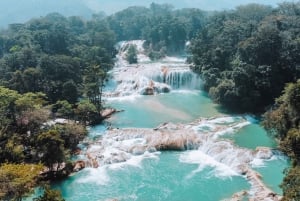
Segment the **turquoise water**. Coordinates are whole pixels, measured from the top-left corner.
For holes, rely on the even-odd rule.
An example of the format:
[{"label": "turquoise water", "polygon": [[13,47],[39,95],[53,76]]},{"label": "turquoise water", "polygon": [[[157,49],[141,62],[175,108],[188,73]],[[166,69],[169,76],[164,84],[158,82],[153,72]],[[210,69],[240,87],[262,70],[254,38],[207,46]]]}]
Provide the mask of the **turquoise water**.
[{"label": "turquoise water", "polygon": [[[122,51],[116,69],[110,73],[116,78],[106,83],[105,92],[117,92],[117,94],[134,94],[130,96],[105,99],[106,106],[115,108],[124,111],[115,114],[103,124],[89,128],[89,141],[103,137],[101,142],[90,146],[86,144],[79,145],[85,150],[99,152],[99,158],[118,156],[121,150],[128,157],[120,163],[100,161],[100,168],[86,168],[63,181],[53,184],[53,188],[61,190],[63,197],[68,201],[103,201],[115,199],[119,201],[216,201],[229,198],[235,193],[245,190],[250,190],[251,186],[245,177],[238,173],[236,164],[243,164],[244,158],[253,158],[252,150],[259,146],[276,147],[276,143],[267,134],[256,119],[250,116],[237,116],[205,120],[201,121],[201,125],[193,125],[202,143],[199,150],[164,152],[149,152],[133,155],[129,150],[137,143],[137,139],[121,140],[122,130],[120,129],[117,137],[110,137],[105,136],[106,127],[121,128],[133,127],[138,128],[154,128],[163,123],[169,122],[178,123],[187,123],[192,122],[199,118],[207,118],[227,115],[221,107],[213,103],[204,91],[196,90],[173,90],[169,93],[150,96],[140,96],[140,90],[154,82],[146,76],[161,75],[162,66],[167,66],[167,75],[173,75],[177,79],[173,79],[173,84],[186,83],[182,81],[191,81],[186,85],[191,89],[199,89],[201,82],[197,76],[193,76],[188,70],[182,71],[178,70],[177,66],[187,66],[182,59],[170,58],[156,63],[138,66],[127,66],[126,62],[122,61]],[[288,166],[288,160],[277,153],[270,161],[257,160],[253,168],[261,174],[263,181],[273,190],[281,194],[279,185],[283,177],[282,171]],[[141,41],[132,41],[141,46],[136,49],[143,49]],[[126,144],[129,148],[125,146],[118,147],[117,143]],[[127,76],[132,76],[130,81],[126,80]]]},{"label": "turquoise water", "polygon": [[284,169],[290,166],[289,160],[286,157],[278,155],[275,160],[274,159],[267,161],[262,167],[254,168],[256,170],[263,176],[262,179],[265,184],[271,189],[280,194],[282,194],[282,190],[279,186],[282,181],[284,177],[284,172],[283,174]]},{"label": "turquoise water", "polygon": [[155,95],[156,96],[133,96],[130,98],[125,98],[113,99],[109,101],[108,105],[120,110],[124,109],[123,112],[118,113],[108,120],[111,123],[116,127],[140,127],[153,128],[164,122],[190,122],[200,117],[212,117],[218,115],[225,115],[221,113],[218,105],[212,103],[205,92],[199,91],[176,91],[171,93]]},{"label": "turquoise water", "polygon": [[257,147],[269,147],[276,148],[277,145],[275,140],[270,137],[267,133],[264,128],[263,128],[257,123],[253,123],[251,124],[246,126],[242,128],[233,135],[228,138],[231,139],[238,145],[245,148],[254,149]]},{"label": "turquoise water", "polygon": [[[244,177],[240,176],[218,176],[213,167],[206,167],[201,171],[196,171],[199,165],[180,162],[180,155],[184,152],[162,152],[150,157],[145,157],[144,159],[133,164],[125,164],[117,168],[108,165],[95,169],[86,169],[68,178],[67,180],[54,184],[53,187],[61,190],[64,197],[67,201],[100,201],[110,199],[115,199],[123,201],[157,201],[161,200],[180,201],[184,200],[193,201],[214,201],[229,198],[235,193],[244,190],[249,190],[250,185]],[[218,115],[224,115],[218,106],[212,103],[205,93],[198,91],[187,92],[185,91],[167,93],[154,96],[138,96],[130,98],[109,100],[107,104],[118,109],[123,109],[126,111],[118,113],[107,121],[115,127],[155,127],[161,123],[170,121],[175,122],[189,122],[200,117],[212,117]],[[234,135],[227,136],[231,139],[239,146],[254,149],[258,146],[276,147],[275,141],[270,138],[262,127],[257,122],[253,122],[237,131]],[[254,168],[262,175],[265,184],[276,192],[281,193],[279,186],[283,177],[283,170],[289,165],[286,157],[275,157],[275,159],[266,162],[262,165]],[[99,125],[89,129],[89,135],[91,139],[103,134],[105,125]]]},{"label": "turquoise water", "polygon": [[[157,158],[144,160],[140,167],[127,166],[121,169],[107,169],[104,171],[85,170],[61,183],[54,185],[55,188],[59,188],[63,192],[63,196],[68,200],[79,201],[91,201],[104,200],[108,198],[129,201],[135,200],[138,201],[163,201],[167,200],[178,201],[187,200],[194,201],[192,200],[214,201],[229,197],[234,193],[241,190],[249,188],[249,185],[243,177],[238,176],[234,177],[220,178],[214,176],[209,168],[204,169],[201,173],[190,176],[193,170],[197,169],[197,165],[180,163],[178,159],[181,153],[177,152],[164,152]],[[110,179],[103,178],[104,175]]]}]

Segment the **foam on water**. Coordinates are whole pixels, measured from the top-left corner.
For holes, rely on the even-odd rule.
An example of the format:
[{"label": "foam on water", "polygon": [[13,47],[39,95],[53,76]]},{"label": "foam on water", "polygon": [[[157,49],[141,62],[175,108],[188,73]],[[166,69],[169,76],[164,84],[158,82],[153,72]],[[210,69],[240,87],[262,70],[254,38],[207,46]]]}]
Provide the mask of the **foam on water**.
[{"label": "foam on water", "polygon": [[84,173],[86,174],[85,177],[82,177],[76,181],[79,183],[93,183],[99,185],[106,185],[110,182],[110,178],[107,172],[107,167],[105,166],[101,166],[103,167],[95,168],[85,168],[82,173]]},{"label": "foam on water", "polygon": [[250,162],[252,163],[250,163],[252,167],[256,168],[261,167],[265,167],[265,161],[263,159],[255,158]]},{"label": "foam on water", "polygon": [[167,56],[166,57],[162,59],[162,61],[173,62],[184,63],[186,60],[186,58],[173,57]]},{"label": "foam on water", "polygon": [[[144,40],[135,40],[131,41],[125,41],[118,43],[117,47],[119,50],[115,64],[115,68],[108,73],[116,80],[117,85],[112,94],[105,90],[104,96],[112,97],[119,96],[128,96],[134,94],[144,94],[145,89],[149,89],[150,88],[155,89],[154,93],[163,93],[168,92],[172,89],[189,88],[187,89],[199,88],[201,85],[201,81],[199,77],[189,69],[189,66],[185,62],[185,58],[167,57],[161,60],[162,61],[151,62],[148,56],[145,55],[145,51],[143,47]],[[129,64],[125,59],[129,45],[135,45],[137,49],[138,64]]]},{"label": "foam on water", "polygon": [[215,118],[211,120],[207,121],[210,123],[219,124],[232,123],[236,122],[236,121],[241,119],[243,117],[236,117],[226,116],[228,117],[223,117]]},{"label": "foam on water", "polygon": [[183,163],[197,164],[199,165],[197,169],[193,171],[192,172],[188,177],[190,178],[191,177],[195,174],[202,171],[205,167],[210,167],[214,168],[214,176],[221,177],[227,177],[240,175],[230,167],[225,164],[219,162],[212,157],[206,154],[199,150],[192,150],[194,151],[189,151],[184,153],[180,155],[179,161]]},{"label": "foam on water", "polygon": [[108,97],[104,97],[104,100],[111,102],[112,101],[129,101],[133,102],[137,100],[139,98],[143,96],[139,94],[131,94],[133,95],[124,96]]},{"label": "foam on water", "polygon": [[136,156],[137,155],[131,155],[129,159],[127,161],[119,163],[114,163],[109,165],[108,167],[113,170],[123,169],[129,166],[137,167],[139,168],[143,168],[142,165],[142,161],[149,158],[159,160],[159,152],[154,153],[146,152],[144,154]]}]

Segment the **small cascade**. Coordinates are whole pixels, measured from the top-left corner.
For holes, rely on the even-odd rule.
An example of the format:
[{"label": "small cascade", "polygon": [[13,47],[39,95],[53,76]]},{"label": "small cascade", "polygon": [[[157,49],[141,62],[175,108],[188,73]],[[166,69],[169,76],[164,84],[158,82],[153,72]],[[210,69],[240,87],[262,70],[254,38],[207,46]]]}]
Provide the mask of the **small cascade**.
[{"label": "small cascade", "polygon": [[163,77],[163,82],[169,85],[174,89],[199,89],[201,85],[201,81],[198,75],[197,75],[188,69],[181,69],[177,68],[175,69],[169,70]]},{"label": "small cascade", "polygon": [[165,123],[153,129],[140,128],[114,129],[106,131],[106,134],[95,144],[89,147],[86,155],[90,162],[89,166],[93,167],[96,165],[112,164],[121,163],[125,164],[129,161],[137,157],[142,158],[151,153],[155,155],[156,151],[173,150],[194,150],[189,152],[183,152],[181,156],[182,162],[189,163],[196,163],[203,167],[208,166],[214,167],[224,176],[238,175],[244,172],[244,166],[249,166],[256,159],[268,159],[274,154],[267,148],[260,148],[255,151],[253,151],[235,146],[231,141],[222,139],[215,137],[221,135],[220,131],[226,131],[227,134],[234,133],[241,128],[247,125],[247,121],[241,117],[231,118],[233,117],[222,117],[211,119],[201,119],[188,124],[179,124]]},{"label": "small cascade", "polygon": [[[167,57],[159,61],[151,62],[150,58],[145,53],[143,46],[144,40],[134,40],[132,41],[126,41],[120,42],[115,46],[119,51],[115,65],[115,67],[110,73],[116,81],[117,85],[113,91],[105,91],[104,97],[116,97],[134,95],[152,95],[160,93],[168,93],[172,90],[181,89],[200,89],[201,85],[201,78],[191,71],[184,58],[171,57]],[[128,47],[133,44],[137,49],[138,64],[128,64],[125,58],[127,53]]]}]

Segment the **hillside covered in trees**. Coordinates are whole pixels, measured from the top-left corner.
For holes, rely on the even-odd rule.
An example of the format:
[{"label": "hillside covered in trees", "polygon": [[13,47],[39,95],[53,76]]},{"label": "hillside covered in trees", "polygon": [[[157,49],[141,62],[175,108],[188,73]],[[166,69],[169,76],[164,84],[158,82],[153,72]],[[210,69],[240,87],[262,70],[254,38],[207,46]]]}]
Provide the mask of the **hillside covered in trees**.
[{"label": "hillside covered in trees", "polygon": [[[115,51],[114,46],[116,42],[114,32],[110,30],[107,24],[96,18],[87,22],[78,17],[71,17],[67,18],[59,14],[54,13],[38,19],[34,19],[24,24],[12,24],[8,29],[3,31],[0,36],[0,58],[0,110],[0,163],[15,163],[1,166],[1,182],[0,199],[19,199],[31,190],[39,180],[40,171],[31,171],[32,177],[28,178],[20,172],[26,172],[28,168],[34,170],[34,164],[42,163],[47,168],[45,177],[53,179],[64,177],[72,171],[72,166],[69,162],[73,152],[77,150],[77,145],[86,135],[85,124],[101,121],[101,98],[99,89],[103,85],[106,73],[112,67]],[[52,119],[60,117],[70,119],[68,123],[59,124],[53,123]],[[29,167],[22,165],[22,163],[33,164]],[[25,183],[27,188],[21,188]],[[36,168],[40,170],[40,165]],[[46,191],[50,194],[54,192]]]},{"label": "hillside covered in trees", "polygon": [[235,111],[250,112],[262,112],[273,103],[275,98],[279,96],[287,82],[295,82],[300,76],[300,62],[299,58],[300,50],[300,3],[284,3],[275,8],[254,4],[239,7],[235,10],[221,12],[214,15],[208,20],[207,24],[193,40],[191,50],[192,55],[193,69],[202,75],[206,89],[213,100]]},{"label": "hillside covered in trees", "polygon": [[[299,199],[299,142],[300,88],[298,80],[300,76],[300,3],[284,3],[275,8],[254,4],[238,7],[234,10],[218,12],[207,12],[196,9],[186,9],[174,10],[172,6],[167,4],[161,5],[152,3],[149,7],[131,7],[107,17],[95,14],[91,20],[84,20],[79,17],[65,17],[56,13],[31,20],[23,24],[12,24],[0,34],[0,160],[3,164],[0,168],[0,199],[19,199],[38,183],[41,163],[49,169],[53,177],[59,177],[53,165],[68,162],[79,141],[86,135],[85,124],[99,121],[102,107],[101,90],[107,78],[107,73],[113,66],[116,51],[115,47],[116,41],[138,39],[146,40],[145,47],[150,58],[155,60],[171,54],[184,54],[187,44],[190,40],[189,55],[192,69],[202,76],[205,88],[213,100],[232,110],[240,112],[261,113],[270,110],[265,116],[265,125],[268,130],[281,140],[281,149],[294,159],[293,167],[287,175],[282,186],[286,200]],[[58,125],[44,124],[57,117],[72,119],[72,124]],[[32,180],[26,188],[16,191],[25,184],[15,179],[24,177],[25,181]],[[134,46],[128,59],[134,62],[136,61]],[[32,178],[21,173],[31,168]],[[20,165],[24,163],[32,166]],[[295,84],[285,85],[291,82]]]},{"label": "hillside covered in trees", "polygon": [[188,9],[174,10],[172,5],[166,4],[161,5],[152,3],[149,8],[143,7],[131,7],[108,17],[106,20],[110,27],[116,34],[117,41],[139,39],[146,40],[146,48],[148,51],[148,55],[153,59],[157,59],[168,54],[176,54],[183,53],[186,41],[192,39],[205,23],[208,13],[197,9]]},{"label": "hillside covered in trees", "polygon": [[296,3],[282,3],[276,8],[254,4],[238,7],[232,11],[219,12],[209,18],[206,25],[192,41],[190,50],[192,54],[191,58],[193,70],[201,74],[204,82],[204,87],[214,101],[223,105],[233,111],[241,112],[260,113],[268,111],[264,116],[264,125],[273,136],[280,140],[280,148],[292,158],[293,164],[281,186],[284,193],[284,200],[300,200],[299,165],[299,159],[300,109],[299,105],[300,101],[300,87],[299,83],[300,73],[300,2]]}]

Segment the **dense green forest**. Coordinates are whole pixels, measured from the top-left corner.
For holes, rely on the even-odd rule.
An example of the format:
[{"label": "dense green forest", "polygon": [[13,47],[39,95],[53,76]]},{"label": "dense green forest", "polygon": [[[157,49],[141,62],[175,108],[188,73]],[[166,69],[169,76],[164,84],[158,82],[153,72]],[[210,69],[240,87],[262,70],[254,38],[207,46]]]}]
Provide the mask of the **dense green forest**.
[{"label": "dense green forest", "polygon": [[300,3],[283,3],[276,8],[272,8],[268,6],[253,4],[238,7],[232,11],[226,11],[215,14],[208,20],[207,24],[198,35],[193,40],[191,44],[192,61],[194,65],[193,69],[202,75],[206,89],[215,102],[219,103],[233,110],[245,112],[263,112],[270,105],[274,103],[274,99],[280,95],[284,87],[286,82],[295,82],[300,76],[299,60],[300,50]]},{"label": "dense green forest", "polygon": [[139,39],[146,40],[146,48],[148,51],[148,55],[153,59],[157,59],[166,55],[167,54],[176,54],[183,53],[186,41],[192,39],[196,34],[205,24],[208,13],[197,9],[188,9],[174,10],[172,6],[168,4],[158,5],[160,4],[151,3],[150,8],[140,7],[131,7],[106,18],[107,22],[112,30],[116,33],[116,37],[118,41],[126,40]]},{"label": "dense green forest", "polygon": [[[174,10],[172,6],[167,4],[161,5],[152,3],[149,8],[141,7],[131,7],[107,17],[101,14],[93,16],[92,20],[84,20],[79,17],[65,17],[56,13],[31,20],[23,24],[12,24],[0,33],[0,163],[0,199],[12,199],[19,200],[41,181],[39,173],[47,167],[47,178],[59,178],[68,174],[71,170],[70,157],[86,134],[85,124],[101,122],[100,112],[102,108],[101,90],[107,78],[107,71],[112,68],[116,52],[114,44],[120,40],[143,39],[148,55],[153,59],[158,59],[168,54],[183,54],[187,41],[191,41],[189,51],[192,69],[201,75],[204,81],[204,87],[215,102],[219,103],[232,110],[240,112],[260,113],[270,110],[264,115],[266,128],[280,140],[280,148],[293,159],[293,166],[282,184],[285,200],[299,200],[300,130],[300,85],[298,80],[300,76],[300,3],[283,3],[276,8],[254,4],[238,7],[234,10],[218,12],[205,12],[198,9],[188,9]],[[130,63],[136,63],[136,50],[133,45],[127,56]],[[47,200],[47,196],[60,197],[59,193],[46,188],[45,194],[40,200]],[[54,124],[49,122],[58,117],[70,119],[68,124]],[[31,172],[30,177],[24,172]]]},{"label": "dense green forest", "polygon": [[[1,166],[0,199],[19,199],[37,184],[39,178],[33,164],[42,164],[49,169],[42,170],[46,174],[41,178],[60,178],[69,174],[72,170],[72,165],[69,161],[72,153],[77,150],[77,145],[86,135],[85,124],[101,121],[101,93],[100,89],[103,85],[107,70],[111,69],[115,52],[114,46],[116,42],[114,33],[103,20],[96,16],[88,22],[78,17],[71,17],[67,18],[59,14],[55,13],[37,19],[33,19],[25,24],[11,24],[8,29],[3,31],[0,36],[0,57],[0,81],[1,85],[0,90],[0,161],[8,164]],[[70,119],[68,123],[56,124],[49,120],[60,117]],[[32,167],[31,178],[19,173],[28,171]],[[45,190],[51,194],[57,195],[54,192]],[[22,165],[22,163],[28,164],[29,167]],[[25,183],[26,188],[21,188]]]},{"label": "dense green forest", "polygon": [[284,197],[283,201],[295,200],[299,200],[300,196],[300,79],[295,83],[291,83],[287,84],[282,95],[277,99],[276,98],[276,103],[272,109],[265,113],[265,117],[264,124],[267,129],[276,137],[280,140],[280,147],[292,160],[292,168],[288,171],[286,176],[281,186],[284,193]]},{"label": "dense green forest", "polygon": [[190,50],[192,55],[190,59],[193,63],[193,70],[201,74],[204,82],[204,87],[214,101],[223,105],[231,110],[241,112],[260,113],[268,110],[264,116],[264,124],[268,131],[280,141],[280,149],[290,156],[293,162],[291,170],[289,170],[281,186],[284,193],[284,200],[300,200],[300,194],[300,105],[300,56],[300,2],[296,3],[282,3],[276,8],[254,4],[238,7],[232,11],[219,12],[209,18],[206,25],[192,41]]}]

